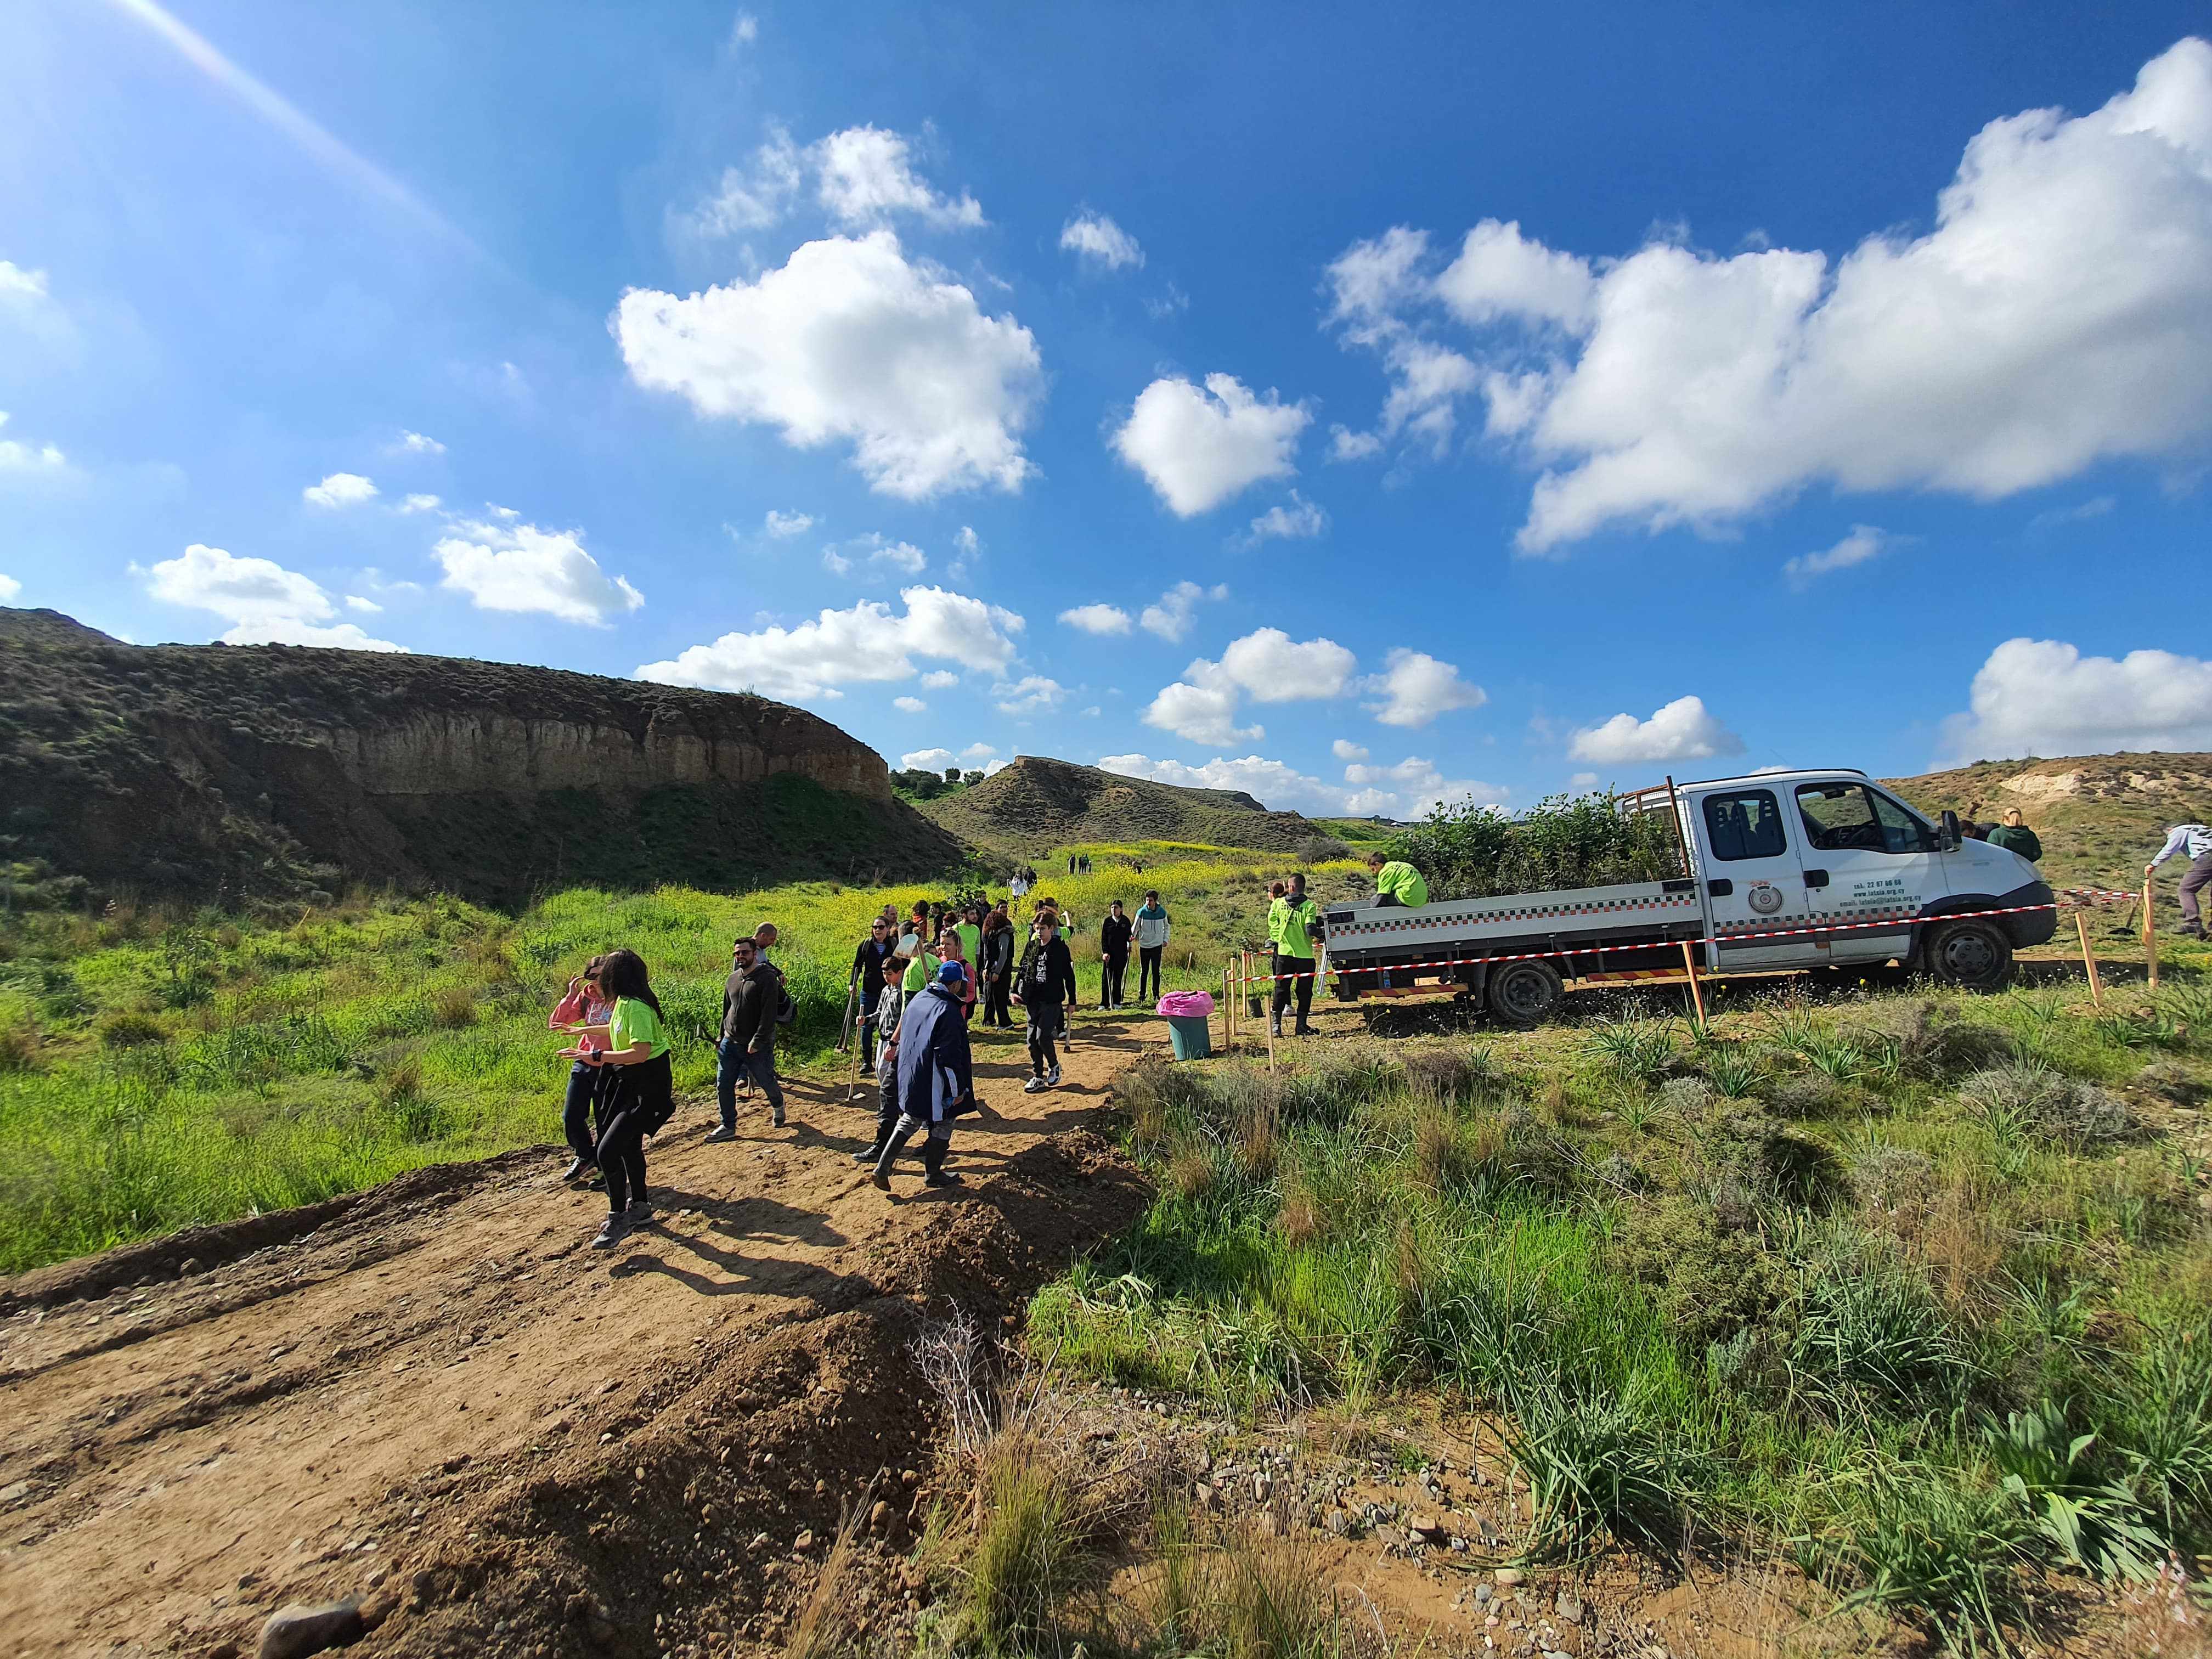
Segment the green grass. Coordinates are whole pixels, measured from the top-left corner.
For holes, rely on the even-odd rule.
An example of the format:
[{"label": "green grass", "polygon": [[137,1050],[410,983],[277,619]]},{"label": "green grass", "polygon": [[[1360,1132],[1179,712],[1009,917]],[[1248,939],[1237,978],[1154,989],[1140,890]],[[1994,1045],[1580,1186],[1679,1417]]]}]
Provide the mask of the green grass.
[{"label": "green grass", "polygon": [[[0,938],[0,1273],[9,1273],[176,1228],[318,1200],[418,1167],[556,1139],[567,1068],[544,1020],[566,980],[596,952],[624,945],[644,955],[674,1030],[678,1090],[711,1088],[714,1031],[731,938],[769,920],[782,930],[778,957],[800,1012],[781,1049],[787,1070],[830,1066],[852,949],[882,903],[948,896],[968,884],[950,877],[875,890],[816,881],[727,895],[678,887],[632,894],[570,888],[511,915],[453,899],[361,896],[266,921],[220,913],[112,907],[95,916],[51,911],[15,915]],[[1086,1005],[1097,998],[1097,927],[1115,896],[1134,907],[1146,886],[1161,888],[1177,926],[1166,974],[1170,988],[1218,987],[1231,933],[1255,933],[1265,903],[1266,855],[1191,845],[1090,846],[1095,873],[1045,882],[1083,926],[1074,954]],[[1354,866],[1322,866],[1316,878],[1347,879]]]},{"label": "green grass", "polygon": [[[1031,1308],[1032,1341],[1082,1374],[1195,1395],[1247,1417],[1309,1399],[1370,1400],[1434,1389],[1502,1420],[1535,1504],[1530,1554],[1576,1553],[1605,1535],[1669,1555],[1715,1534],[1797,1558],[1842,1594],[1963,1648],[2002,1646],[2024,1626],[2024,1570],[2129,1578],[2164,1556],[2212,1549],[2212,1228],[2203,1140],[2168,1139],[2144,1065],[2169,1089],[2211,1079],[2212,1027],[2189,1020],[2203,994],[2194,982],[2107,993],[2108,1016],[2043,991],[1977,999],[1932,994],[1778,1002],[1721,1013],[1706,1041],[1648,1011],[1486,1043],[1332,1042],[1278,1075],[1243,1060],[1143,1067],[1116,1091],[1160,1195],[1132,1231],[1048,1288]],[[2130,1035],[2145,1026],[2167,1033],[2149,1054]]]}]

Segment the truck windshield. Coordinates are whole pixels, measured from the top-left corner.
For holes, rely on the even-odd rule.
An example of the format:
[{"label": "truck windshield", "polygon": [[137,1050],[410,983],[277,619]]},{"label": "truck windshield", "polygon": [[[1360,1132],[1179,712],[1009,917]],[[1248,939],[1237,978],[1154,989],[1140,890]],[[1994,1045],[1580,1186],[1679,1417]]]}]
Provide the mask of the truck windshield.
[{"label": "truck windshield", "polygon": [[1933,830],[1902,805],[1863,785],[1833,783],[1802,786],[1796,794],[1809,848],[1825,851],[1862,850],[1896,854],[1915,854],[1935,849]]}]

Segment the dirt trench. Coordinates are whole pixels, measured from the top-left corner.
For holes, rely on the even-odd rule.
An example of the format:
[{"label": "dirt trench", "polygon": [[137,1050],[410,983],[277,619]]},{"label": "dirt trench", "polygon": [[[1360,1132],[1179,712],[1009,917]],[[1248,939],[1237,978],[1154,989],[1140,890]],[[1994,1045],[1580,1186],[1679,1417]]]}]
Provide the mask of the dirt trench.
[{"label": "dirt trench", "polygon": [[648,1655],[742,1651],[784,1629],[848,1503],[882,1503],[868,1536],[881,1596],[898,1601],[898,1551],[926,1510],[932,1407],[908,1346],[921,1322],[955,1304],[994,1331],[1073,1255],[1135,1219],[1147,1194],[1096,1121],[1115,1073],[1161,1041],[1151,1023],[1085,1022],[1057,1091],[1024,1095],[1016,1048],[978,1043],[979,1092],[1002,1116],[962,1119],[952,1161],[964,1188],[927,1191],[911,1152],[887,1199],[849,1158],[872,1133],[873,1094],[847,1106],[844,1085],[791,1085],[789,1128],[772,1129],[758,1101],[742,1105],[738,1141],[705,1145],[712,1103],[688,1102],[648,1152],[657,1222],[608,1254],[586,1248],[605,1199],[556,1184],[562,1156],[550,1146],[420,1173],[301,1216],[259,1218],[0,1281],[0,1656],[252,1653],[265,1616],[282,1604],[360,1596],[373,1626],[362,1653]]}]

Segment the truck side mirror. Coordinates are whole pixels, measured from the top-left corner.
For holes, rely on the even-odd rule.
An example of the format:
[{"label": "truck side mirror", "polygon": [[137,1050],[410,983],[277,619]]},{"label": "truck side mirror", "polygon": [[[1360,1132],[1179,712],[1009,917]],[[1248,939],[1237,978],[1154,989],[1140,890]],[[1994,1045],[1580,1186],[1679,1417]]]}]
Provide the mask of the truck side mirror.
[{"label": "truck side mirror", "polygon": [[1955,811],[1946,810],[1940,815],[1939,850],[1947,852],[1958,849],[1961,843],[1960,822]]}]

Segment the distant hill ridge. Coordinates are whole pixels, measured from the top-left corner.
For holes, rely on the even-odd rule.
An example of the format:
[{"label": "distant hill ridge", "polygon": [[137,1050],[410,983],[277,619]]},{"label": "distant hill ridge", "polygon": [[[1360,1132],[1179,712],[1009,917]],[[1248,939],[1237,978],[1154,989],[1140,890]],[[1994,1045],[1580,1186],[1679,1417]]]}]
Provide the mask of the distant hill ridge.
[{"label": "distant hill ridge", "polygon": [[958,865],[965,849],[893,795],[882,757],[816,714],[760,698],[473,659],[278,647],[131,647],[52,611],[0,611],[9,672],[0,678],[0,862],[33,866],[18,884],[81,877],[97,890],[285,897],[360,881],[439,887],[498,903],[521,901],[540,888],[595,884],[630,890],[666,881],[727,889],[811,877],[932,875]]},{"label": "distant hill ridge", "polygon": [[961,838],[1002,856],[1038,858],[1055,847],[1079,842],[1188,842],[1270,852],[1286,852],[1327,833],[1298,812],[1271,811],[1247,793],[1165,785],[1050,757],[1023,756],[977,786],[921,804],[921,811]]}]

